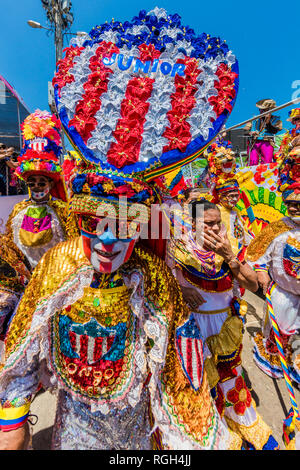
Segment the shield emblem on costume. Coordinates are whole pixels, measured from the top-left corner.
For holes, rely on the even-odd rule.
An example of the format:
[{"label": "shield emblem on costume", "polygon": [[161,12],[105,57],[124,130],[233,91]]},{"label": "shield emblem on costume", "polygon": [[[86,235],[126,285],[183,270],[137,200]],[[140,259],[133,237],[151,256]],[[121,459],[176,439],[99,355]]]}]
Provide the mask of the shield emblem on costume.
[{"label": "shield emblem on costume", "polygon": [[300,242],[292,237],[289,237],[283,251],[283,265],[286,273],[291,276],[297,278],[295,279],[300,279]]},{"label": "shield emblem on costume", "polygon": [[237,60],[224,41],[204,33],[198,35],[191,27],[182,25],[181,18],[176,14],[170,15],[163,9],[156,8],[150,12],[142,11],[130,21],[121,22],[115,21],[96,26],[84,38],[73,38],[70,47],[66,48],[64,58],[58,62],[57,72],[53,81],[56,104],[63,127],[74,147],[86,161],[98,164],[102,170],[110,172],[115,171],[128,175],[141,173],[148,181],[196,159],[212,141],[223,126],[231,111],[235,101],[238,87],[238,67]]},{"label": "shield emblem on costume", "polygon": [[90,365],[100,361],[110,350],[114,342],[116,335],[116,331],[106,328],[101,327],[95,320],[93,320],[83,325],[77,324],[73,324],[69,332],[69,337],[72,350],[78,356],[82,362]]},{"label": "shield emblem on costume", "polygon": [[29,148],[30,148],[35,151],[39,152],[43,152],[48,142],[47,143],[47,139],[41,138],[36,138],[29,144]]},{"label": "shield emblem on costume", "polygon": [[202,383],[204,363],[203,358],[203,341],[201,337],[199,329],[196,324],[194,318],[191,316],[189,320],[181,327],[176,330],[176,349],[183,369],[187,377],[193,388],[198,391]]}]

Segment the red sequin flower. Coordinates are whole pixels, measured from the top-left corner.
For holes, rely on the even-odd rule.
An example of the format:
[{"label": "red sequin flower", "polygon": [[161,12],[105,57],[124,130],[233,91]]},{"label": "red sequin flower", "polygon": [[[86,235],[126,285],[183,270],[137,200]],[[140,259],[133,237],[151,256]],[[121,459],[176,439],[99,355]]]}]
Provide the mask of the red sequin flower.
[{"label": "red sequin flower", "polygon": [[247,411],[245,410],[251,406],[251,395],[248,389],[242,376],[239,376],[235,381],[235,387],[228,391],[227,395],[227,399],[233,404],[234,410],[238,415],[242,415]]}]

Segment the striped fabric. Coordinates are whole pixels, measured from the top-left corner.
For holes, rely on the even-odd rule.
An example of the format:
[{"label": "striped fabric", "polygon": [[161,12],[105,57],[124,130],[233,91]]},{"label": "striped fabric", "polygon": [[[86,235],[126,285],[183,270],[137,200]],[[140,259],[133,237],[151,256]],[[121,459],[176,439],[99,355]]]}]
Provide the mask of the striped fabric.
[{"label": "striped fabric", "polygon": [[14,430],[20,427],[27,421],[30,407],[30,402],[24,405],[19,407],[12,407],[4,408],[0,407],[0,428],[3,432]]}]

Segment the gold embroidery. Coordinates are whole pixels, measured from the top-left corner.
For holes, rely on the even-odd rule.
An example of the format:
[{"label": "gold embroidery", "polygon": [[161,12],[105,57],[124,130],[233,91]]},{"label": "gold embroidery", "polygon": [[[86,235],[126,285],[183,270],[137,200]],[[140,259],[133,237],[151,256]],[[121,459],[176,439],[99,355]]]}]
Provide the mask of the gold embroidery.
[{"label": "gold embroidery", "polygon": [[300,249],[300,241],[290,236],[289,236],[286,242],[288,244],[296,248],[296,249]]},{"label": "gold embroidery", "polygon": [[196,314],[197,313],[206,314],[210,315],[211,314],[215,314],[226,313],[226,311],[229,316],[231,312],[231,308],[229,307],[227,308],[226,308],[215,310],[204,311],[202,310],[197,310]]},{"label": "gold embroidery", "polygon": [[129,302],[131,291],[125,286],[120,286],[120,287],[104,289],[98,289],[90,287],[84,287],[84,296],[73,304],[67,314],[72,320],[78,323],[86,323],[92,316],[101,324],[105,326],[113,326],[121,322],[127,322],[130,313]]},{"label": "gold embroidery", "polygon": [[289,226],[282,220],[280,220],[266,226],[254,240],[250,244],[247,249],[246,258],[247,261],[254,262],[260,258],[265,252],[270,244],[276,237],[285,232],[291,230]]},{"label": "gold embroidery", "polygon": [[[241,435],[246,441],[251,442],[254,446],[256,450],[262,450],[263,447],[267,442],[272,433],[270,428],[263,420],[260,415],[256,411],[257,418],[254,423],[248,426],[243,425],[233,420],[225,415],[226,422],[231,430]],[[251,404],[256,408],[253,399]]]}]

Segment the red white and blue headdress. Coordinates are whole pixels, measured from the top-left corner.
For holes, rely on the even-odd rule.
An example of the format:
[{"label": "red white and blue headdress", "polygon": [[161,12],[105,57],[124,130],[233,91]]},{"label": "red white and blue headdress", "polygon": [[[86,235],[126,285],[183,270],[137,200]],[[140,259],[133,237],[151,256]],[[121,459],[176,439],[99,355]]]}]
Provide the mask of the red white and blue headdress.
[{"label": "red white and blue headdress", "polygon": [[29,176],[34,175],[43,175],[51,178],[54,182],[51,192],[52,196],[66,201],[67,197],[61,168],[59,158],[62,152],[60,130],[60,121],[53,115],[46,111],[37,110],[25,119],[21,126],[23,138],[23,146],[18,161],[19,165],[16,169],[15,172],[18,177],[26,181]]},{"label": "red white and blue headdress", "polygon": [[[182,25],[179,15],[168,15],[164,9],[156,8],[148,13],[144,10],[130,21],[113,21],[97,26],[85,37],[72,39],[70,47],[66,48],[64,58],[58,62],[56,74],[53,81],[56,103],[60,119],[68,138],[89,168],[83,174],[95,172],[98,179],[108,177],[117,188],[127,185],[130,195],[136,179],[143,187],[140,191],[136,189],[132,199],[151,200],[151,195],[147,183],[162,175],[196,159],[213,140],[230,114],[235,101],[238,87],[238,62],[225,42],[218,38],[211,37],[205,33],[198,35],[190,27]],[[78,195],[89,187],[94,196],[104,198],[109,194],[99,179],[99,194],[95,194],[87,176],[83,185],[79,183],[83,177],[78,174],[72,183]]]}]

